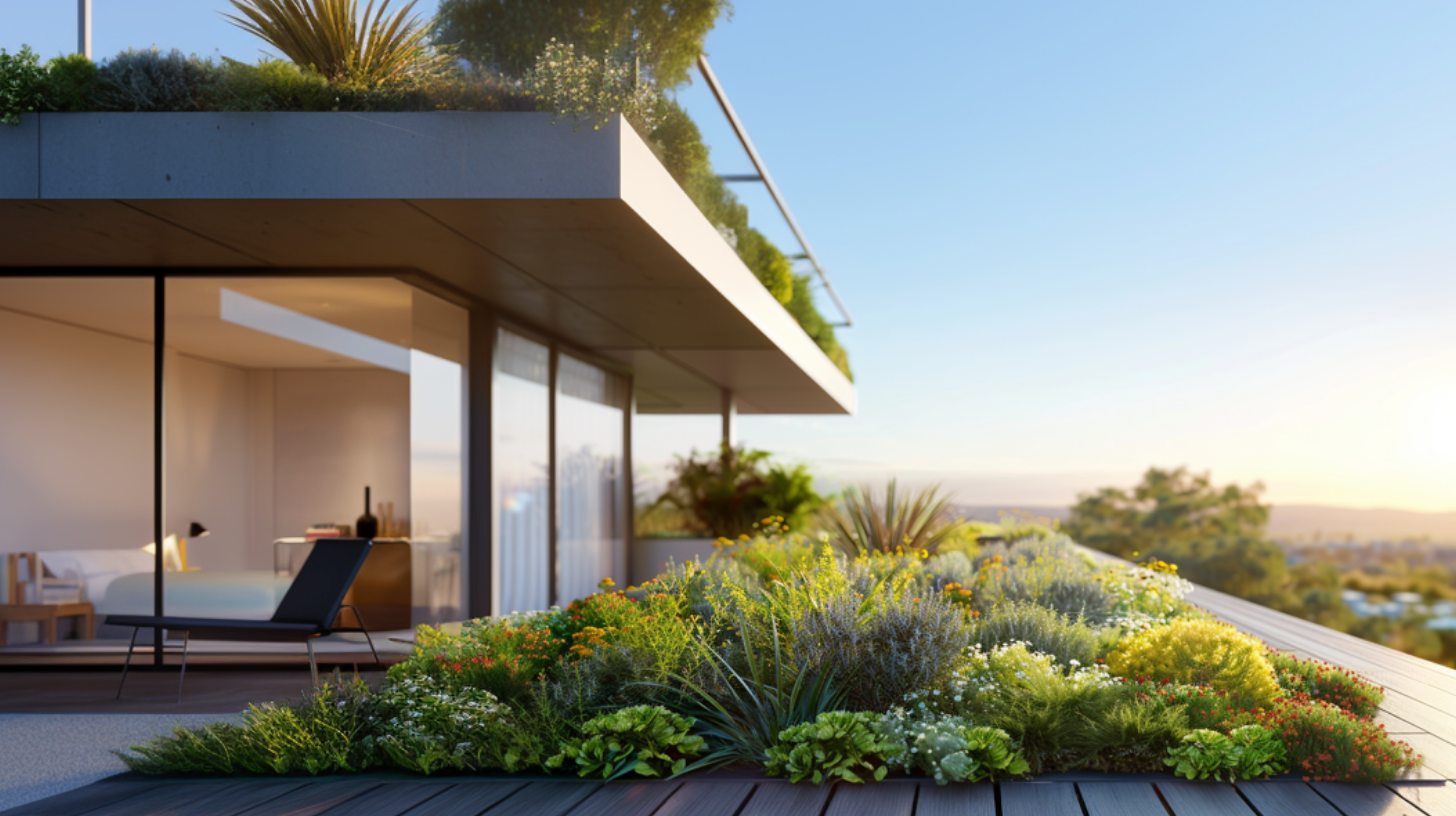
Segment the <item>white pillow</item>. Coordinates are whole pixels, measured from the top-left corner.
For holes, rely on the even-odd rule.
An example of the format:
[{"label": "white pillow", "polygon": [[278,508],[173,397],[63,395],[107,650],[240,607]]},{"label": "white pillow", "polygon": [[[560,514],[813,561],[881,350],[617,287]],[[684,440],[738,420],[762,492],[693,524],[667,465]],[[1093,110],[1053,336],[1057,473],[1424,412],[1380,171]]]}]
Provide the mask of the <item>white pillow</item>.
[{"label": "white pillow", "polygon": [[79,580],[83,585],[84,597],[94,603],[105,597],[105,593],[110,582],[121,575],[148,572],[154,570],[154,557],[136,549],[75,550],[44,552],[38,554],[43,565],[52,575],[69,580]]}]

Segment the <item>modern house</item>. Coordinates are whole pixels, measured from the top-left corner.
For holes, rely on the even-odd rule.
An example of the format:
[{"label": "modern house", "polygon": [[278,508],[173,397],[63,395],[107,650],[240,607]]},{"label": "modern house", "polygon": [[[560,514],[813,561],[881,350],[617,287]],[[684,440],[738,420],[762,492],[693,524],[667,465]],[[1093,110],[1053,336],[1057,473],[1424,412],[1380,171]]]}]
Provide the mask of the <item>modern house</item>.
[{"label": "modern house", "polygon": [[[269,609],[308,529],[352,524],[363,511],[366,485],[384,537],[407,539],[409,615],[415,623],[542,608],[590,593],[605,576],[624,583],[632,539],[632,427],[637,414],[828,414],[854,411],[855,388],[761,285],[623,119],[575,128],[541,113],[39,114],[0,134],[0,552],[49,551],[79,579],[97,611],[153,612],[154,563],[174,568],[162,577],[168,614],[239,615]],[[211,533],[176,545],[196,523]],[[138,548],[164,539],[157,556]]]}]

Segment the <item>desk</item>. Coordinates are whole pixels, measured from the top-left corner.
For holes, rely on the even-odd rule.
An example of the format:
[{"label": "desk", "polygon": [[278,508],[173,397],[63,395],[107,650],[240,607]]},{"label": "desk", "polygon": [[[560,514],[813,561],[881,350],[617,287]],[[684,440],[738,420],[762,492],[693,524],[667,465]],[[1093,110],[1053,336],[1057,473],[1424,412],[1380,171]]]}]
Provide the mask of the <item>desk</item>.
[{"label": "desk", "polygon": [[7,645],[9,623],[36,622],[42,624],[42,637],[47,644],[55,644],[57,640],[57,619],[65,617],[80,617],[80,637],[88,640],[94,638],[94,608],[90,602],[73,602],[56,604],[0,604],[0,646]]}]

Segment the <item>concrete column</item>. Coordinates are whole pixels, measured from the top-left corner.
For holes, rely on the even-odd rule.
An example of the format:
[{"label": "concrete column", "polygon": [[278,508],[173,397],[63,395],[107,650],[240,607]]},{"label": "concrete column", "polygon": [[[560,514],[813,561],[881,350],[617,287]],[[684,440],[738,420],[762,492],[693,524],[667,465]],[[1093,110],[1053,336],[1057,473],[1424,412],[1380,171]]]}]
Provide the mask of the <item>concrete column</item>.
[{"label": "concrete column", "polygon": [[725,388],[722,392],[722,444],[729,447],[736,446],[738,441],[736,399],[732,391]]}]

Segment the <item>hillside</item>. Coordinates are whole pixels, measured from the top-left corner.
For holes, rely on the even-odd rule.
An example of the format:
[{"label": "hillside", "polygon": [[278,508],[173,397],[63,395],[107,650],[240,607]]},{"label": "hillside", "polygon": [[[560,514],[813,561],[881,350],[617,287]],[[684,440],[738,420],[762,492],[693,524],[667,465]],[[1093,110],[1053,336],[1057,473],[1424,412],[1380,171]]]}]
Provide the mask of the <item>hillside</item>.
[{"label": "hillside", "polygon": [[[1272,507],[1268,531],[1271,538],[1289,540],[1403,540],[1427,537],[1433,542],[1456,544],[1456,512],[1437,513],[1387,509],[1369,509],[1332,506],[1291,504]],[[1070,512],[1068,507],[1008,505],[956,505],[956,515],[972,520],[997,521],[1000,513],[1014,510],[1044,518],[1066,519]]]}]

